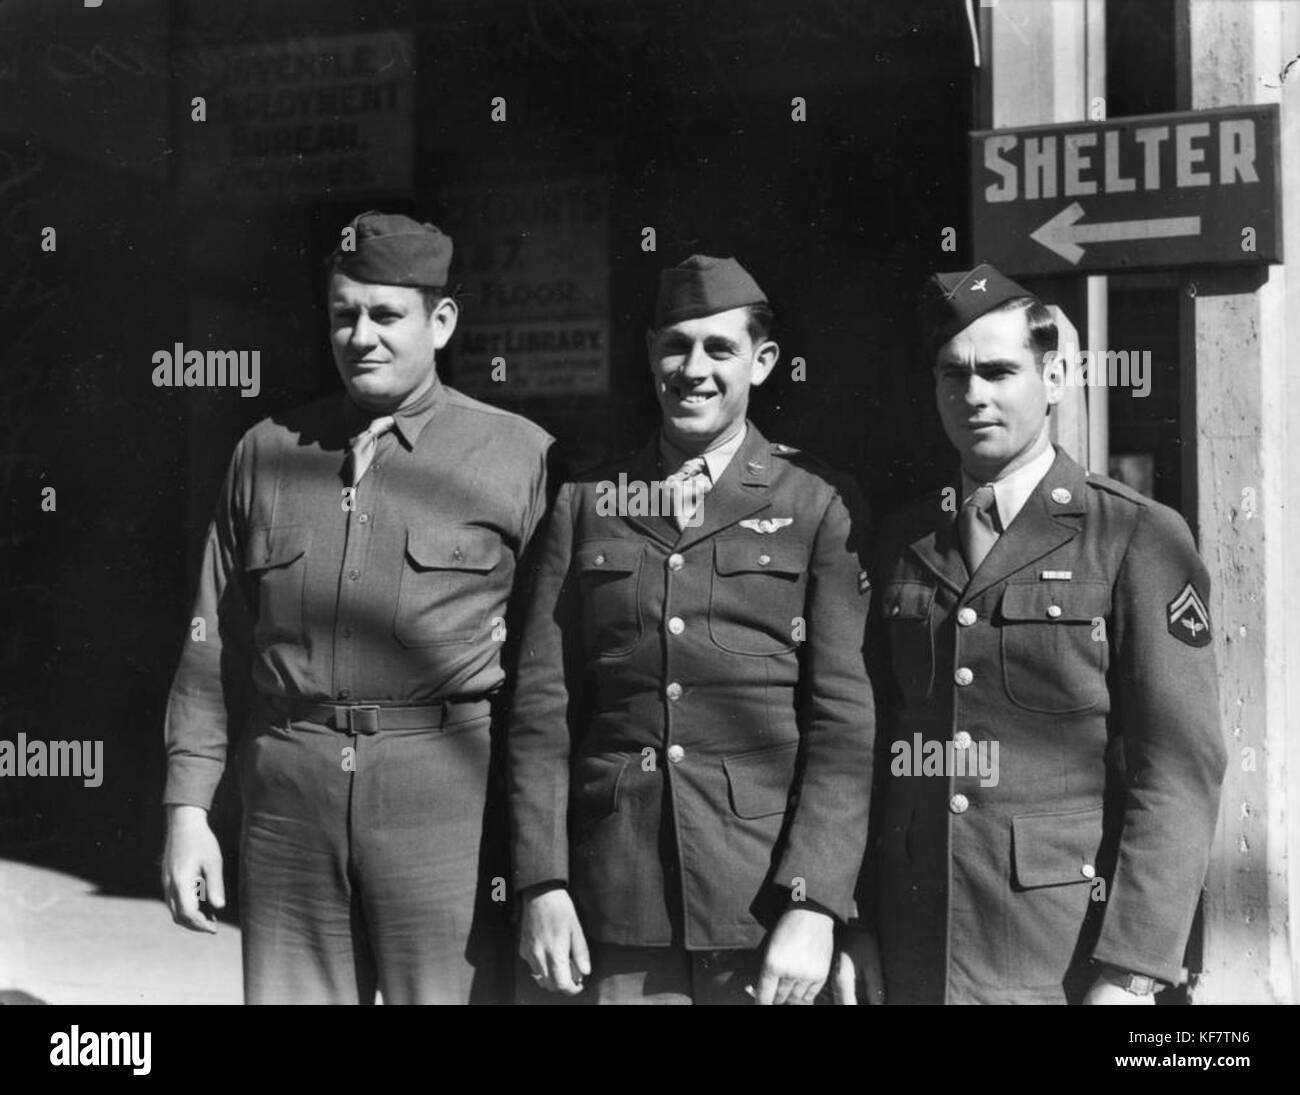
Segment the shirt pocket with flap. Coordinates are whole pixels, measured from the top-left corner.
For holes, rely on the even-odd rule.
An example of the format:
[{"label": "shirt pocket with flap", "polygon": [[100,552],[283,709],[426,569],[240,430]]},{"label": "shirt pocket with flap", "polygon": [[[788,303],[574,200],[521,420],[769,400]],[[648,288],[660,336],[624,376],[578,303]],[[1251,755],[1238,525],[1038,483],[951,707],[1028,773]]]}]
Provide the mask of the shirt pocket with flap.
[{"label": "shirt pocket with flap", "polygon": [[589,656],[600,658],[617,657],[629,654],[640,642],[644,630],[640,599],[640,585],[645,547],[641,542],[630,539],[583,540],[575,547],[574,562],[580,592],[583,637],[585,649]]},{"label": "shirt pocket with flap", "polygon": [[394,625],[394,636],[402,646],[411,647],[470,642],[487,629],[489,610],[500,602],[502,592],[492,575],[501,562],[502,545],[499,535],[491,529],[468,526],[408,526]]},{"label": "shirt pocket with flap", "polygon": [[935,588],[924,581],[903,579],[888,582],[881,600],[881,610],[886,622],[893,671],[906,700],[918,700],[928,698],[932,692],[935,660],[932,614]]},{"label": "shirt pocket with flap", "polygon": [[312,538],[312,528],[304,525],[276,525],[250,528],[243,567],[250,577],[255,604],[255,640],[260,648],[276,642],[301,643],[303,634],[304,592],[308,556]]},{"label": "shirt pocket with flap", "polygon": [[754,656],[769,656],[793,651],[806,636],[807,623],[804,618],[808,545],[794,538],[783,539],[778,536],[753,535],[716,540],[714,547],[714,564],[709,609],[709,633],[715,645],[730,653]]},{"label": "shirt pocket with flap", "polygon": [[1009,582],[1000,602],[1001,650],[1005,691],[1011,702],[1026,710],[1058,714],[1081,712],[1093,708],[1106,697],[1107,648],[1105,619],[1110,609],[1110,588],[1105,580],[1064,582],[1036,581]]}]

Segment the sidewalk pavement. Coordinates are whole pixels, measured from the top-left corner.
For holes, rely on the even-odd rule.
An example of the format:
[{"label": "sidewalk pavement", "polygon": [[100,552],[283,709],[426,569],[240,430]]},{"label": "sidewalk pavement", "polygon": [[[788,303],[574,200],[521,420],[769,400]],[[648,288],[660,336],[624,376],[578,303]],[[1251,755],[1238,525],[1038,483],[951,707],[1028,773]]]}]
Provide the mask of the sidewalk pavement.
[{"label": "sidewalk pavement", "polygon": [[0,859],[0,993],[17,989],[50,1004],[239,1004],[243,1002],[239,929],[222,922],[214,935],[191,932],[173,925],[163,901],[102,895],[88,882],[73,875]]}]

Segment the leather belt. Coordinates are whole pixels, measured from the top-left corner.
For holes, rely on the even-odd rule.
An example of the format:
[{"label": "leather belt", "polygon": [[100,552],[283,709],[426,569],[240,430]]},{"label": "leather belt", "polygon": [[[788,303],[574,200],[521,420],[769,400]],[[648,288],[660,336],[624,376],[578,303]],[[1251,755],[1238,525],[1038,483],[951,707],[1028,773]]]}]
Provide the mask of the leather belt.
[{"label": "leather belt", "polygon": [[318,723],[339,731],[355,734],[375,734],[387,730],[438,728],[487,716],[491,713],[491,702],[489,698],[450,699],[431,704],[413,705],[349,704],[319,703],[280,697],[262,697],[282,718]]}]

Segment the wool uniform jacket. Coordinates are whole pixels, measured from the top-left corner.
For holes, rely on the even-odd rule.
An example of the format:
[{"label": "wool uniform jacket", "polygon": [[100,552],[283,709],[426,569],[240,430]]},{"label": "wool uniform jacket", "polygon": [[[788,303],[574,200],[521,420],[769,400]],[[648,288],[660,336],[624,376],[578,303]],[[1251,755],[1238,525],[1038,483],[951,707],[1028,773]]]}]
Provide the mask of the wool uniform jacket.
[{"label": "wool uniform jacket", "polygon": [[516,890],[552,881],[568,883],[587,936],[612,944],[719,949],[755,947],[793,896],[847,917],[866,840],[874,709],[863,655],[868,589],[858,545],[865,544],[864,511],[856,491],[807,455],[767,441],[751,423],[744,442],[702,503],[699,525],[680,531],[669,517],[611,513],[610,490],[620,482],[648,484],[661,479],[654,440],[637,456],[562,487],[550,522],[524,634],[509,734],[508,765]]},{"label": "wool uniform jacket", "polygon": [[1176,983],[1209,855],[1225,763],[1207,599],[1210,581],[1180,515],[1105,477],[1090,475],[1059,449],[1049,472],[975,572],[968,576],[957,540],[952,506],[938,491],[883,524],[873,571],[878,599],[871,625],[882,663],[874,675],[883,724],[877,759],[878,801],[859,905],[877,920],[890,1002],[1060,1002],[1077,999],[1095,976],[1090,959]]}]

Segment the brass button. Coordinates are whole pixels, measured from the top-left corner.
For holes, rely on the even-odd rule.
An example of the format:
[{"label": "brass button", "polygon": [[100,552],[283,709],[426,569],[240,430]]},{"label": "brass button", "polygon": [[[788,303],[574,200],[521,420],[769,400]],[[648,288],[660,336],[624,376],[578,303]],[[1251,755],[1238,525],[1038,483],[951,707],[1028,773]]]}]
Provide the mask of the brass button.
[{"label": "brass button", "polygon": [[1062,488],[1056,488],[1051,491],[1051,499],[1058,504],[1068,504],[1071,500],[1072,496],[1069,490]]},{"label": "brass button", "polygon": [[680,570],[684,564],[684,559],[682,555],[678,553],[674,553],[668,557],[667,564],[670,569],[674,571]]},{"label": "brass button", "polygon": [[1051,604],[1046,610],[1048,617],[1055,619],[1060,617],[1062,614],[1062,610],[1059,605]]},{"label": "brass button", "polygon": [[603,552],[597,554],[594,559],[595,565],[602,566],[606,561],[606,557]]},{"label": "brass button", "polygon": [[462,550],[458,547],[453,550],[452,556],[455,561],[461,561],[463,558],[463,554]]},{"label": "brass button", "polygon": [[1082,876],[1087,879],[1091,879],[1095,877],[1096,873],[1095,867],[1091,863],[1086,863],[1081,866],[1080,871]]},{"label": "brass button", "polygon": [[962,626],[972,626],[977,620],[977,614],[974,609],[967,606],[958,610],[957,617],[957,622]]},{"label": "brass button", "polygon": [[359,569],[354,568],[348,571],[348,576],[349,580],[355,581],[359,578],[360,574]]},{"label": "brass button", "polygon": [[970,804],[968,798],[963,794],[959,793],[952,796],[950,800],[950,810],[955,814],[961,814],[967,811]]},{"label": "brass button", "polygon": [[670,762],[676,764],[681,762],[685,756],[685,751],[683,747],[674,743],[667,749],[667,757]]},{"label": "brass button", "polygon": [[761,554],[757,560],[760,566],[767,566],[771,561],[771,557],[767,554]]},{"label": "brass button", "polygon": [[679,617],[671,617],[668,622],[668,629],[672,634],[677,635],[681,634],[685,628],[684,621]]},{"label": "brass button", "polygon": [[957,732],[954,736],[953,743],[955,748],[963,750],[969,748],[972,740],[970,734],[963,730]]},{"label": "brass button", "polygon": [[957,685],[962,686],[968,686],[974,681],[974,674],[972,670],[967,667],[959,667],[954,674],[954,679]]},{"label": "brass button", "polygon": [[901,611],[901,606],[894,602],[889,609],[889,615],[892,617],[896,617],[900,615]]},{"label": "brass button", "polygon": [[666,689],[667,698],[672,701],[679,700],[683,693],[683,688],[678,682],[671,682]]},{"label": "brass button", "polygon": [[367,524],[369,521],[369,515],[363,513],[358,516],[358,520],[360,524]]}]

